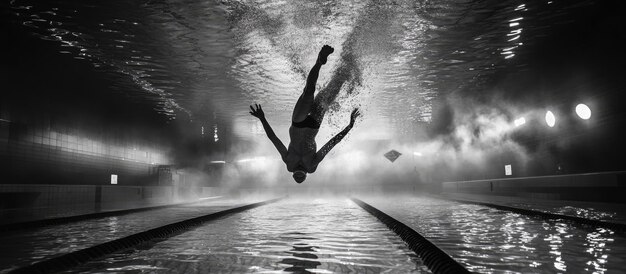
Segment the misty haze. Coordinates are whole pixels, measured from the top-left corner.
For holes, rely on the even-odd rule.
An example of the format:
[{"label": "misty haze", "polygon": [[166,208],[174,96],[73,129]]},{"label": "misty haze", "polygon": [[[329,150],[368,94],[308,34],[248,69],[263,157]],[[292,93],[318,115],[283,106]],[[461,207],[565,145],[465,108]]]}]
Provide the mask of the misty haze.
[{"label": "misty haze", "polygon": [[626,273],[626,142],[626,108],[623,41],[626,35],[622,2],[589,0],[528,2],[487,0],[387,1],[138,0],[134,1],[14,0],[2,3],[2,89],[0,101],[0,273],[259,273]]}]

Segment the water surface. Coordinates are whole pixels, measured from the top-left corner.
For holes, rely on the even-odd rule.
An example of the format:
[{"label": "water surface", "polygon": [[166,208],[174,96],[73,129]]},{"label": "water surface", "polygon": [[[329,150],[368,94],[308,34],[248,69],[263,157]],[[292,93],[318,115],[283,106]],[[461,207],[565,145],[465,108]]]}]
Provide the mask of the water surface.
[{"label": "water surface", "polygon": [[524,3],[519,1],[334,1],[327,0],[305,1],[233,0],[215,1],[150,0],[125,2],[83,1],[79,2],[17,0],[9,2],[6,18],[12,25],[50,44],[60,55],[93,65],[103,78],[111,78],[117,83],[110,91],[125,94],[130,99],[153,103],[155,110],[169,117],[202,121],[206,130],[220,135],[225,126],[232,127],[236,136],[248,138],[262,132],[259,124],[244,111],[251,102],[267,105],[266,112],[279,128],[288,126],[291,111],[304,85],[305,79],[323,43],[334,46],[336,51],[321,72],[318,90],[331,90],[338,93],[337,104],[331,106],[331,118],[324,121],[334,129],[344,126],[351,108],[360,106],[368,116],[367,121],[378,128],[378,138],[388,138],[396,134],[414,132],[416,124],[431,122],[433,100],[440,96],[466,89],[480,95],[481,86],[495,73],[523,69],[532,58],[528,52],[556,28],[575,22],[571,16],[597,4],[593,1],[549,1]]},{"label": "water surface", "polygon": [[626,236],[610,229],[575,225],[569,222],[546,220],[472,204],[466,204],[425,197],[414,197],[406,196],[391,200],[373,198],[364,200],[414,229],[432,241],[471,271],[483,273],[618,273],[626,271]]},{"label": "water surface", "polygon": [[209,223],[190,231],[150,246],[144,246],[133,252],[124,254],[115,254],[88,264],[81,268],[89,273],[144,271],[158,273],[242,273],[251,272],[274,273],[283,272],[306,273],[416,273],[429,272],[413,252],[408,249],[402,240],[377,220],[348,199],[316,199],[314,200],[290,200],[264,206]]}]

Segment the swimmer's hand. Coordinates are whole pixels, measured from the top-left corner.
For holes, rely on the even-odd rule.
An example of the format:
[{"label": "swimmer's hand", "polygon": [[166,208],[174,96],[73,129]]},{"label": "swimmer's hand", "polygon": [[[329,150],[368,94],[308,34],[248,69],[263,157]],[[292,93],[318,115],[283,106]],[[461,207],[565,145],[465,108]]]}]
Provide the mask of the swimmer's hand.
[{"label": "swimmer's hand", "polygon": [[256,110],[251,104],[250,109],[251,109],[250,114],[262,120],[265,119],[265,116],[260,104],[255,104],[256,108]]},{"label": "swimmer's hand", "polygon": [[356,120],[356,118],[360,116],[361,114],[358,108],[356,108],[352,111],[350,121],[350,126],[353,126]]}]

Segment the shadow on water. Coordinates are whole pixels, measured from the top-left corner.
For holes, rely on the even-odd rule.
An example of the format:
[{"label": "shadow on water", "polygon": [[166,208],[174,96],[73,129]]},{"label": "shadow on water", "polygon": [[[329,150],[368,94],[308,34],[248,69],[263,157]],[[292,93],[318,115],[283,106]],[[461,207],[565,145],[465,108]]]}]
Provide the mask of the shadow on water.
[{"label": "shadow on water", "polygon": [[[291,265],[283,270],[283,271],[294,273],[314,273],[307,270],[310,269],[314,269],[321,265],[321,263],[317,261],[318,257],[315,253],[319,247],[310,245],[304,242],[298,242],[292,245],[292,249],[286,252],[292,257],[285,258],[278,263],[289,265]],[[300,241],[305,240],[317,240],[317,238],[304,236],[306,235],[306,233],[298,232],[293,232],[288,235],[294,235],[287,238]]]}]

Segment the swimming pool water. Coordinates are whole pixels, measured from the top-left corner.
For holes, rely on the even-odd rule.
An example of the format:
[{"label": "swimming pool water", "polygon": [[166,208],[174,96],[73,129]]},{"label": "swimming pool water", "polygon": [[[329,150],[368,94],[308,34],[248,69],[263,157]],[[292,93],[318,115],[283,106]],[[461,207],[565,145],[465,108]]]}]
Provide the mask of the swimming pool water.
[{"label": "swimming pool water", "polygon": [[[175,206],[153,210],[86,220],[59,225],[45,227],[29,230],[8,231],[0,235],[0,273],[4,273],[11,269],[54,257],[63,254],[75,251],[116,239],[156,227],[199,216],[239,206],[243,204],[242,200],[222,199],[191,204]],[[254,202],[250,200],[245,202]]]},{"label": "swimming pool water", "polygon": [[195,229],[149,246],[144,246],[132,251],[113,255],[88,264],[79,269],[90,273],[115,272],[202,273],[230,273],[253,272],[273,273],[280,272],[315,273],[420,273],[429,271],[398,237],[375,218],[347,199],[317,199],[304,201],[292,199],[264,206],[209,223]]},{"label": "swimming pool water", "polygon": [[577,225],[568,222],[543,219],[495,209],[480,205],[466,204],[427,197],[405,196],[392,199],[372,198],[363,200],[367,202],[414,229],[432,241],[471,271],[481,273],[585,273],[626,272],[626,239],[624,235],[608,229]]}]

